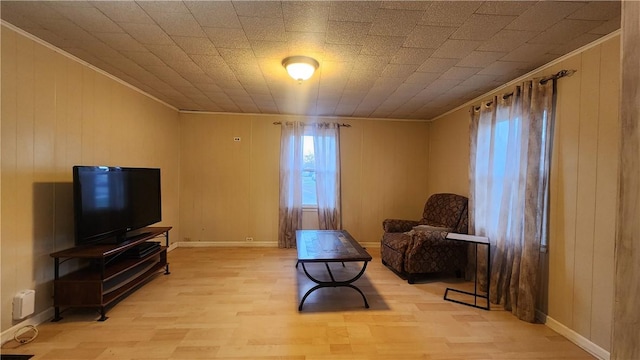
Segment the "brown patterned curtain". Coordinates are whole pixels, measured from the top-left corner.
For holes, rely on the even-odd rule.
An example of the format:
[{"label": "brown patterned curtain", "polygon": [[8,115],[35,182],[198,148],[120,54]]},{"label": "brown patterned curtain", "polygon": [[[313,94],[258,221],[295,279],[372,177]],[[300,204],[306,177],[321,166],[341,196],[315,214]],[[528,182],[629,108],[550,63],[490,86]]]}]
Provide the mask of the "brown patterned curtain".
[{"label": "brown patterned curtain", "polygon": [[490,301],[501,305],[522,320],[534,322],[538,287],[539,252],[542,243],[546,243],[547,230],[549,181],[554,110],[555,79],[541,84],[537,78],[517,87],[513,93],[497,97],[472,110],[470,129],[471,154],[470,165],[470,233],[489,237],[492,245]]}]

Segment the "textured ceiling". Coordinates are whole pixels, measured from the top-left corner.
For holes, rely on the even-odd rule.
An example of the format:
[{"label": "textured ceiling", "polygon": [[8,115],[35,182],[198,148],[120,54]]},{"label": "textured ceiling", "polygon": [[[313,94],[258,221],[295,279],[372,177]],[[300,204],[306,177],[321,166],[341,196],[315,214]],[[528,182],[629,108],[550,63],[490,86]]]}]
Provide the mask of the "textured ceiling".
[{"label": "textured ceiling", "polygon": [[[181,110],[245,113],[293,114],[410,119],[430,119],[620,28],[620,3],[616,1],[449,1],[321,1],[317,2],[297,1],[4,1],[0,2],[3,20],[60,48]],[[290,78],[281,64],[282,59],[294,55],[308,55],[318,60],[321,66],[311,79],[301,84]]]}]

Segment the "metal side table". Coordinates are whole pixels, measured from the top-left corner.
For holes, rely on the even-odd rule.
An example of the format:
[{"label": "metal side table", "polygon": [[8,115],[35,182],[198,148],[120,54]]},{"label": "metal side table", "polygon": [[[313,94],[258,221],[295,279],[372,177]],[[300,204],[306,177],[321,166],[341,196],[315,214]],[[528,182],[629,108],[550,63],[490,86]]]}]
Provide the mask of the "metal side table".
[{"label": "metal side table", "polygon": [[[489,292],[490,286],[490,243],[488,237],[454,233],[448,233],[446,237],[447,240],[465,242],[474,244],[475,249],[476,269],[474,277],[474,291],[470,292],[462,290],[447,288],[444,295],[444,300],[450,301],[469,306],[486,310],[490,310]],[[486,268],[487,284],[487,290],[486,294],[478,294],[478,245],[483,245],[487,247],[486,256],[487,270]],[[473,303],[469,303],[449,298],[448,299],[449,291],[473,296],[474,299]],[[478,298],[486,300],[486,306],[478,305]]]}]

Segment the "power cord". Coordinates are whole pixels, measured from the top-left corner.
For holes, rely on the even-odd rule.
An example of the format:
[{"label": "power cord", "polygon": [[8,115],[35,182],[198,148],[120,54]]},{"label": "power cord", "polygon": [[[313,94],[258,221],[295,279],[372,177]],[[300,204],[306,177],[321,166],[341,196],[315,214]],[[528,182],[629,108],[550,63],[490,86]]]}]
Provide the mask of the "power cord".
[{"label": "power cord", "polygon": [[[38,335],[38,329],[33,325],[26,325],[16,330],[14,334],[14,340],[21,345],[27,344],[28,343],[34,340]],[[24,335],[28,333],[32,333],[30,337],[24,338],[20,338]]]}]

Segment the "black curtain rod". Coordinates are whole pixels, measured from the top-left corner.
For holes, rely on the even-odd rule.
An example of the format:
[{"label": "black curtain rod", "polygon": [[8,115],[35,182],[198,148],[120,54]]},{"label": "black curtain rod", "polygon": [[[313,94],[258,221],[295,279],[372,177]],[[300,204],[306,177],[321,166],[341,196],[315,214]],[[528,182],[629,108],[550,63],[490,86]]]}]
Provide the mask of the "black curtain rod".
[{"label": "black curtain rod", "polygon": [[555,74],[545,77],[540,80],[540,84],[544,84],[550,80],[553,80],[568,76],[570,76],[577,72],[577,70],[569,70],[563,69],[565,70],[561,70]]},{"label": "black curtain rod", "polygon": [[[335,123],[340,127],[351,127],[351,125],[349,124],[341,123],[343,124]],[[283,123],[279,121],[276,122],[273,122],[274,125],[280,125]],[[312,125],[316,123],[304,123],[304,126]]]},{"label": "black curtain rod", "polygon": [[[539,80],[539,84],[544,84],[550,80],[555,80],[563,77],[570,76],[577,72],[577,70],[567,70],[565,69],[560,71],[555,74],[545,77]],[[513,95],[513,91],[509,93],[502,94],[502,98],[505,99]],[[476,107],[474,107],[474,111],[478,111],[480,110],[480,106]],[[485,104],[489,107],[492,103],[492,101]]]}]

